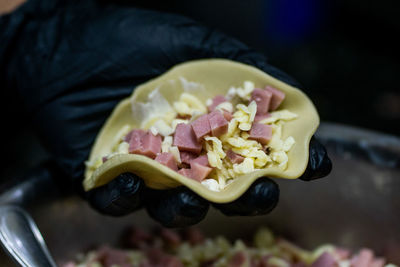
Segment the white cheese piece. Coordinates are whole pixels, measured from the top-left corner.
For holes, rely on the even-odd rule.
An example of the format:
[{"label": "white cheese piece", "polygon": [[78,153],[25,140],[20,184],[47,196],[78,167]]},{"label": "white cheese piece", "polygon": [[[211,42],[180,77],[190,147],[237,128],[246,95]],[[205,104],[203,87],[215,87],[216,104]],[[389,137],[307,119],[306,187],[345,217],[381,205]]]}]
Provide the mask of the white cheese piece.
[{"label": "white cheese piece", "polygon": [[243,162],[239,164],[235,164],[234,163],[233,168],[235,172],[235,173],[242,174],[249,173],[254,171],[254,160],[251,158],[245,158]]},{"label": "white cheese piece", "polygon": [[286,152],[290,150],[291,148],[295,143],[295,139],[291,136],[290,136],[284,141],[282,149]]},{"label": "white cheese piece", "polygon": [[203,185],[209,189],[209,190],[218,192],[220,191],[218,182],[214,179],[205,179],[200,183]]},{"label": "white cheese piece", "polygon": [[176,162],[180,164],[181,162],[180,154],[179,150],[177,146],[171,146],[170,148],[169,146],[169,151],[174,157],[175,158]]},{"label": "white cheese piece", "polygon": [[224,102],[220,103],[220,104],[216,106],[216,109],[223,111],[225,110],[229,112],[233,112],[233,107],[232,103],[228,102]]},{"label": "white cheese piece", "polygon": [[230,87],[225,97],[229,100],[232,100],[237,94],[237,89],[234,87]]},{"label": "white cheese piece", "polygon": [[120,143],[118,147],[118,153],[121,154],[129,154],[129,143],[124,141]]},{"label": "white cheese piece", "polygon": [[161,147],[162,152],[165,153],[169,152],[169,148],[172,146],[173,140],[172,136],[166,136],[163,141]]},{"label": "white cheese piece", "polygon": [[158,131],[156,127],[152,126],[151,128],[150,126],[150,131],[154,136],[158,135],[159,132]]},{"label": "white cheese piece", "polygon": [[152,128],[154,127],[160,135],[164,136],[168,136],[172,134],[173,134],[174,130],[163,120],[160,119],[155,122]]},{"label": "white cheese piece", "polygon": [[158,88],[157,88],[151,92],[148,97],[146,103],[133,101],[131,102],[132,114],[134,114],[134,121],[141,122],[140,129],[149,129],[152,125],[148,123],[156,119],[165,118],[168,123],[172,117],[173,119],[176,115],[176,113],[170,104],[160,92]]},{"label": "white cheese piece", "polygon": [[199,111],[203,113],[207,112],[207,108],[206,107],[198,98],[191,94],[187,93],[182,93],[180,97],[180,101],[188,104],[188,106],[194,110],[195,110]]}]

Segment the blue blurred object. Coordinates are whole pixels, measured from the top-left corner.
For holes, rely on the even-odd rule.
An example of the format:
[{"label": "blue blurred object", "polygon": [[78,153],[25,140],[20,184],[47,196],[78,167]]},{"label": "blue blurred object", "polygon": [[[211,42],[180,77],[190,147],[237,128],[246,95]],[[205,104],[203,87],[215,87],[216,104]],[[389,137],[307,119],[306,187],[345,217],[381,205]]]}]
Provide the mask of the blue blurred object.
[{"label": "blue blurred object", "polygon": [[320,27],[325,17],[325,10],[322,5],[321,1],[313,0],[270,0],[265,1],[264,32],[268,39],[273,40],[278,43],[290,44],[290,42],[298,42],[303,40],[320,30]]}]

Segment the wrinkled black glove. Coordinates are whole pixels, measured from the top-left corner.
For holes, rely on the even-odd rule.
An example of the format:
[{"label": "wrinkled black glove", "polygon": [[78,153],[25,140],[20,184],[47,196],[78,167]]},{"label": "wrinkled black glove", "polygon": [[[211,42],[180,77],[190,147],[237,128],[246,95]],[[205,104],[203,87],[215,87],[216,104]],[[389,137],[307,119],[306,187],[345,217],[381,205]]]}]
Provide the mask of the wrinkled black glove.
[{"label": "wrinkled black glove", "polygon": [[[268,64],[267,59],[240,42],[219,32],[208,29],[187,18],[175,15],[92,1],[46,1],[30,0],[13,14],[0,18],[0,68],[1,81],[10,90],[17,90],[23,99],[36,131],[62,172],[56,177],[69,177],[94,208],[103,213],[117,216],[126,214],[144,206],[152,217],[166,226],[174,227],[194,224],[203,219],[209,208],[209,203],[185,187],[168,190],[154,190],[146,187],[141,179],[129,173],[122,174],[106,185],[83,194],[81,183],[83,176],[84,164],[96,136],[104,122],[118,102],[129,95],[136,86],[163,73],[178,63],[201,58],[226,58],[252,65],[289,84],[299,87],[297,83],[286,74]],[[241,198],[229,204],[215,204],[225,215],[257,215],[269,213],[277,204],[279,197],[279,186],[270,178],[261,178],[256,181]],[[307,170],[301,179],[310,180],[325,176],[330,172],[331,164],[324,147],[313,138],[310,147],[310,158]]]}]

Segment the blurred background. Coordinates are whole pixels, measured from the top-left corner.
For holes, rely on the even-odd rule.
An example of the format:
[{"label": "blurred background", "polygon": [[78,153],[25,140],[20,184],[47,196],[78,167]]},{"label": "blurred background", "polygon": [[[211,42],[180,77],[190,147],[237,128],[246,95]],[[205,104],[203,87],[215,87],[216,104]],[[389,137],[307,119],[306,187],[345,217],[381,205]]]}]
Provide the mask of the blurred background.
[{"label": "blurred background", "polygon": [[[322,121],[329,121],[353,125],[400,136],[400,87],[398,79],[400,75],[400,62],[399,52],[400,20],[398,16],[400,1],[390,0],[371,1],[351,0],[254,0],[250,1],[236,0],[214,0],[192,1],[179,0],[157,1],[144,0],[136,1],[117,1],[124,5],[131,5],[182,14],[195,19],[210,27],[215,28],[237,38],[243,42],[267,55],[271,63],[288,73],[300,82],[319,110]],[[28,116],[19,108],[9,108],[20,106],[18,96],[13,92],[1,89],[1,99],[7,103],[0,106],[3,116],[3,124],[13,131],[3,132],[7,141],[3,145],[9,159],[3,168],[1,177],[18,175],[22,165],[28,167],[35,164],[41,159],[39,151],[43,151],[30,131]],[[23,0],[0,0],[0,13],[9,12]],[[20,151],[15,149],[17,143],[27,154],[21,157]]]}]

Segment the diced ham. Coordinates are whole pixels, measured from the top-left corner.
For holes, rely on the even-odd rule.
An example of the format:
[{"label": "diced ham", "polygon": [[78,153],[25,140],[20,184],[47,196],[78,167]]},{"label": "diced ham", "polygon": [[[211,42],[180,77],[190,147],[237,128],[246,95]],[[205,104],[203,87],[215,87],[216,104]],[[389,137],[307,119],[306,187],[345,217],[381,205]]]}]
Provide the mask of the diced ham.
[{"label": "diced ham", "polygon": [[273,95],[272,92],[268,91],[269,90],[264,90],[257,88],[252,91],[250,102],[254,100],[256,102],[257,106],[257,113],[255,114],[266,114],[268,111],[270,107],[270,103]]},{"label": "diced ham", "polygon": [[138,154],[142,155],[147,156],[153,159],[156,157],[157,153],[161,152],[161,147],[162,139],[160,135],[155,136],[151,133],[152,132],[135,129],[136,130],[133,130],[130,136],[131,136],[129,142],[129,153]]},{"label": "diced ham", "polygon": [[214,111],[216,107],[220,104],[224,102],[225,102],[229,101],[222,95],[219,95],[215,96],[212,100],[212,104],[208,106],[208,111],[210,112]]},{"label": "diced ham", "polygon": [[376,258],[370,263],[369,267],[383,267],[385,264],[385,260],[382,258]]},{"label": "diced ham", "polygon": [[133,130],[129,132],[123,139],[123,141],[128,142],[130,141],[132,133],[134,133],[132,132],[136,130]]},{"label": "diced ham", "polygon": [[146,136],[146,131],[138,129],[134,129],[128,135],[130,136],[129,143],[129,153],[134,153],[136,154],[140,152],[142,148],[142,138],[145,134]]},{"label": "diced ham", "polygon": [[124,247],[136,249],[140,248],[141,249],[148,247],[153,241],[154,236],[148,233],[149,232],[142,230],[144,229],[137,227],[133,226],[125,229],[121,236],[121,241]]},{"label": "diced ham", "polygon": [[211,129],[210,124],[208,118],[208,114],[204,114],[191,123],[191,125],[198,141],[200,141],[200,139],[206,135],[208,135],[211,133]]},{"label": "diced ham", "polygon": [[255,140],[264,145],[265,145],[271,140],[272,134],[272,127],[269,125],[262,124],[258,123],[253,123],[252,127],[249,133],[250,135],[248,139]]},{"label": "diced ham", "polygon": [[173,145],[179,147],[177,148],[181,151],[185,151],[192,152],[198,154],[199,154],[202,148],[202,146],[200,142],[198,142],[195,134],[191,126],[187,124],[181,123],[177,125],[176,130],[174,136]]},{"label": "diced ham", "polygon": [[228,121],[227,121],[219,110],[215,110],[209,114],[208,115],[208,119],[210,124],[211,130],[212,135],[217,137],[222,135],[226,133],[228,129]]},{"label": "diced ham", "polygon": [[156,156],[155,160],[164,165],[175,171],[178,171],[178,168],[177,163],[172,153],[166,152],[165,153],[161,153]]},{"label": "diced ham", "polygon": [[108,160],[107,156],[103,156],[102,159],[103,164],[104,163]]},{"label": "diced ham", "polygon": [[324,252],[319,258],[312,263],[311,267],[335,267],[337,266],[335,258],[329,253],[328,252]]},{"label": "diced ham", "polygon": [[374,257],[374,254],[372,250],[363,248],[365,249],[361,249],[359,253],[351,258],[351,266],[356,267],[369,267],[369,265],[372,261]]},{"label": "diced ham", "polygon": [[170,255],[158,248],[152,248],[147,250],[146,250],[145,254],[146,254],[148,261],[149,259],[147,267],[148,266],[154,266],[173,267],[182,267],[184,266],[180,260],[175,256]]},{"label": "diced ham", "polygon": [[163,260],[158,266],[173,267],[184,267],[183,263],[182,263],[178,257],[170,255],[167,255]]},{"label": "diced ham", "polygon": [[213,169],[206,166],[204,166],[198,163],[193,163],[192,161],[191,166],[191,178],[195,180],[200,182],[206,178],[210,173],[212,170]]},{"label": "diced ham", "polygon": [[174,231],[169,229],[163,228],[162,228],[159,233],[161,237],[167,245],[169,247],[176,247],[181,244],[181,237]]},{"label": "diced ham", "polygon": [[229,112],[225,110],[223,110],[223,115],[226,120],[230,122],[233,118],[233,117],[232,113]]},{"label": "diced ham", "polygon": [[182,168],[177,172],[183,176],[190,178],[192,177],[190,177],[191,175],[191,169],[187,168]]},{"label": "diced ham", "polygon": [[206,155],[202,155],[196,158],[191,160],[190,163],[190,164],[197,163],[203,166],[205,166],[210,167],[208,159],[208,156],[205,154]]},{"label": "diced ham", "polygon": [[271,256],[269,255],[263,255],[259,260],[257,267],[269,267],[268,261]]},{"label": "diced ham", "polygon": [[103,265],[101,266],[109,267],[117,265],[123,267],[127,267],[131,266],[129,256],[123,251],[115,249],[112,249],[108,247],[104,247],[100,249],[99,250],[94,260],[99,262]]},{"label": "diced ham", "polygon": [[202,232],[197,228],[189,228],[184,230],[184,237],[191,245],[195,245],[200,244],[204,242],[205,238]]},{"label": "diced ham", "polygon": [[337,257],[338,258],[342,260],[345,259],[349,258],[350,254],[350,251],[346,249],[340,248],[336,248],[334,252]]},{"label": "diced ham", "polygon": [[270,102],[269,109],[271,111],[276,110],[283,101],[285,97],[285,93],[275,88],[270,86],[266,86],[265,90],[270,92],[272,93],[272,97]]},{"label": "diced ham", "polygon": [[185,164],[190,165],[190,163],[193,159],[197,158],[197,155],[196,154],[184,151],[181,151],[180,154],[181,162]]},{"label": "diced ham", "polygon": [[137,154],[141,154],[142,155],[147,156],[153,159],[155,158],[157,154],[161,152],[161,149],[162,139],[160,135],[154,135],[150,132],[147,132],[141,139],[141,147],[142,147]]},{"label": "diced ham", "polygon": [[200,182],[206,178],[212,170],[212,168],[205,166],[202,165],[198,163],[192,163],[190,169],[181,169],[177,172],[180,173],[182,175],[197,181]]},{"label": "diced ham", "polygon": [[233,164],[238,164],[243,162],[244,159],[245,158],[240,155],[234,152],[230,149],[229,149],[226,154],[227,156]]},{"label": "diced ham", "polygon": [[254,117],[254,122],[258,122],[267,118],[271,117],[272,116],[268,113],[264,114],[256,114],[255,119]]},{"label": "diced ham", "polygon": [[242,251],[237,251],[229,260],[227,266],[230,267],[240,267],[244,266],[247,260],[247,257],[246,253]]}]

